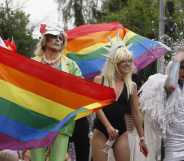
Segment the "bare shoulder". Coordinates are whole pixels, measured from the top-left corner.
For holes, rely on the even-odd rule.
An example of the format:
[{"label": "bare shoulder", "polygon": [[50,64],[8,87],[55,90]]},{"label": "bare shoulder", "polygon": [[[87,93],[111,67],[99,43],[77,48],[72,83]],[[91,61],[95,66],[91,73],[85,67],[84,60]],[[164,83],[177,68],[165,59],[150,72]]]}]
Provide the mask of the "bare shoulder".
[{"label": "bare shoulder", "polygon": [[94,78],[94,82],[99,83],[100,85],[102,78],[102,77],[103,76],[99,75]]}]

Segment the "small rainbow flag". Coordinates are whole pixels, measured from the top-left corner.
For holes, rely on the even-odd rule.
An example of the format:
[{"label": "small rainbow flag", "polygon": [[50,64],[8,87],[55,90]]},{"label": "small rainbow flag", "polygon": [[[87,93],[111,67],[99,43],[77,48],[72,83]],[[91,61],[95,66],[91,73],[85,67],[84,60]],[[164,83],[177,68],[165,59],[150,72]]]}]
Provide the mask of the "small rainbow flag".
[{"label": "small rainbow flag", "polygon": [[87,78],[91,78],[100,73],[101,70],[105,62],[106,58],[104,55],[108,53],[105,47],[109,46],[110,42],[108,40],[108,36],[115,40],[115,37],[118,32],[130,51],[133,53],[134,61],[135,64],[138,69],[139,70],[144,68],[151,63],[161,56],[165,54],[169,49],[164,45],[159,42],[148,39],[133,32],[124,27],[119,23],[114,23],[92,24],[79,26],[67,32],[68,35],[67,56],[75,61],[79,66],[81,70],[83,75]]},{"label": "small rainbow flag", "polygon": [[0,121],[0,149],[12,149],[16,150],[23,149],[46,146],[52,142],[60,129],[62,133],[62,128],[72,119],[76,119],[85,116],[94,110],[110,103],[115,99],[115,95],[112,89],[100,85],[69,74],[64,72],[59,71],[48,66],[26,58],[18,54],[11,54],[14,52],[0,47]]}]

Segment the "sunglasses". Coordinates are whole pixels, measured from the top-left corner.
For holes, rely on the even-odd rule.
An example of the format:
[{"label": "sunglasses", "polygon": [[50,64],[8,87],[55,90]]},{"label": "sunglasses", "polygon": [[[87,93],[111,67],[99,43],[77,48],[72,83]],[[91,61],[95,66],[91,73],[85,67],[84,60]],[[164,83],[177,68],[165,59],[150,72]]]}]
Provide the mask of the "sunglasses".
[{"label": "sunglasses", "polygon": [[64,42],[64,40],[65,40],[63,35],[61,34],[62,35],[57,35],[47,34],[46,37],[48,39],[57,39]]},{"label": "sunglasses", "polygon": [[120,63],[126,64],[125,63],[131,64],[133,61],[132,59],[127,59],[129,60],[122,60]]}]

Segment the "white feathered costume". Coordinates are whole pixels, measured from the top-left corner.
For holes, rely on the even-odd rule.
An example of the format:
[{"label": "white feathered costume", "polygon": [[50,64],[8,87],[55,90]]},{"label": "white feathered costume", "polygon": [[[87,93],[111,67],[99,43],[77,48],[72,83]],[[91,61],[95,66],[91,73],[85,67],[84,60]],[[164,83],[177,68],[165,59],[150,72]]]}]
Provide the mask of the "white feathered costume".
[{"label": "white feathered costume", "polygon": [[141,109],[144,113],[144,120],[145,136],[146,142],[148,146],[149,152],[147,159],[147,161],[156,161],[159,157],[160,150],[161,144],[161,137],[165,138],[164,139],[165,151],[165,161],[180,161],[184,160],[184,89],[180,89],[179,84],[173,93],[168,96],[167,95],[164,87],[167,75],[155,74],[150,77],[141,88],[140,91],[141,91],[140,98]]},{"label": "white feathered costume", "polygon": [[161,74],[156,74],[149,77],[149,78],[140,89],[140,103],[141,111],[144,112],[144,124],[145,140],[148,147],[149,153],[147,159],[146,157],[146,161],[154,161],[158,160],[160,155],[161,139],[161,132],[165,133],[165,116],[164,107],[166,96],[166,95],[164,87],[166,76]]}]

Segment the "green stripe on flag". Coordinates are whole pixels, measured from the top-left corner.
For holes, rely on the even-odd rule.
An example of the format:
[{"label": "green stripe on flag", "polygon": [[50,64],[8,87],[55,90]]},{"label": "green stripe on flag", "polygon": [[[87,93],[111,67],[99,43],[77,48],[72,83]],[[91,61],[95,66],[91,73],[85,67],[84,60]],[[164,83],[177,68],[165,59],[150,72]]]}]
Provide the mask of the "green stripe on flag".
[{"label": "green stripe on flag", "polygon": [[37,129],[45,128],[49,128],[54,125],[54,124],[58,122],[58,121],[48,117],[32,111],[18,105],[14,103],[9,101],[2,98],[0,98],[0,115],[5,116],[20,123],[22,123],[34,128],[39,128]]}]

